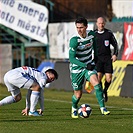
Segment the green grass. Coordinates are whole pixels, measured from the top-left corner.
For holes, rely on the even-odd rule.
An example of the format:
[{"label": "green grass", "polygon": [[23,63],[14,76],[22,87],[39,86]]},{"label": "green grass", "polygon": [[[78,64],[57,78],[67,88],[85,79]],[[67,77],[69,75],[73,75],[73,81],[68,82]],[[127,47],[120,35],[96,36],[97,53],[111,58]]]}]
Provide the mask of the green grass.
[{"label": "green grass", "polygon": [[[45,89],[45,109],[44,116],[40,117],[35,117],[23,116],[21,115],[21,111],[25,106],[25,96],[27,91],[23,89],[21,89],[22,95],[23,97],[21,101],[17,103],[0,107],[0,133],[55,133],[126,133],[131,133],[133,130],[133,99],[131,98],[113,97],[109,97],[109,100],[106,104],[107,108],[111,111],[111,114],[107,116],[102,116],[101,114],[94,94],[90,94],[84,93],[81,100],[79,104],[86,103],[88,103],[92,108],[92,115],[88,118],[85,119],[81,118],[77,119],[73,119],[70,117],[71,101],[72,92],[68,92],[60,91]],[[9,93],[4,85],[0,85],[0,99],[1,99],[6,96],[10,94]]]}]

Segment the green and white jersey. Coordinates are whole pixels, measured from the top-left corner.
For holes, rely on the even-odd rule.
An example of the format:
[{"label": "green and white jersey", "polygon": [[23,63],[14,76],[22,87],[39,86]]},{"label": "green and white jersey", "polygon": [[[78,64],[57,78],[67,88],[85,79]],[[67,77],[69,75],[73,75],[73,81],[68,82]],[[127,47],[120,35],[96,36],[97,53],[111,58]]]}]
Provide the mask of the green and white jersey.
[{"label": "green and white jersey", "polygon": [[86,68],[88,63],[95,63],[93,62],[94,56],[97,56],[97,53],[95,39],[95,33],[92,31],[87,31],[87,35],[86,38],[83,38],[78,35],[77,36],[73,36],[70,40],[69,49],[69,53],[70,67],[74,67],[76,69]]}]

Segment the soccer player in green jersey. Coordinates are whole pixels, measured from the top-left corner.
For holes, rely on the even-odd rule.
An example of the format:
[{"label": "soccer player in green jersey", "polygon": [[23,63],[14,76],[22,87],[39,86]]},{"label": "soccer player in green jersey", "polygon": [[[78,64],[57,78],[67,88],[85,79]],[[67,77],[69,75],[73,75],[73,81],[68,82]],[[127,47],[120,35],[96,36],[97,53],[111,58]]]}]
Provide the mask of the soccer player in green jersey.
[{"label": "soccer player in green jersey", "polygon": [[81,17],[83,18],[78,18],[75,22],[76,28],[78,33],[79,34],[74,36],[70,39],[69,50],[70,69],[70,74],[72,85],[74,92],[73,96],[72,97],[72,108],[71,117],[74,118],[78,118],[78,113],[77,111],[78,107],[78,103],[82,95],[82,88],[84,83],[84,79],[88,80],[93,85],[96,92],[96,97],[98,101],[100,108],[101,112],[103,115],[107,115],[111,113],[105,108],[105,107],[102,88],[98,80],[97,74],[95,70],[95,63],[97,59],[97,52],[95,40],[95,35],[93,31],[87,31],[87,25],[88,23],[86,19],[86,18]]}]

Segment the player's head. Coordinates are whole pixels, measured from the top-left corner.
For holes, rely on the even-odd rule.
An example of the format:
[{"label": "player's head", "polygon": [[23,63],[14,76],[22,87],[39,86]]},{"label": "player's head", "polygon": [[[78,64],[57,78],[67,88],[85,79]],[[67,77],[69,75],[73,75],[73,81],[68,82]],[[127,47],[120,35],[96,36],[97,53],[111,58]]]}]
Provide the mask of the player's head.
[{"label": "player's head", "polygon": [[87,26],[88,23],[86,18],[82,17],[80,18],[78,18],[75,22],[75,26],[76,24],[77,31],[80,36],[84,38],[86,37],[86,31],[88,24]]},{"label": "player's head", "polygon": [[48,78],[47,83],[49,83],[55,80],[56,79],[57,81],[58,77],[58,73],[53,69],[49,69],[45,71],[46,74]]},{"label": "player's head", "polygon": [[81,18],[76,19],[75,24],[80,23],[81,23],[85,26],[89,25],[88,24],[87,19],[83,17],[79,17]]},{"label": "player's head", "polygon": [[105,19],[103,17],[99,17],[97,20],[96,24],[98,29],[98,31],[103,31],[105,26]]}]

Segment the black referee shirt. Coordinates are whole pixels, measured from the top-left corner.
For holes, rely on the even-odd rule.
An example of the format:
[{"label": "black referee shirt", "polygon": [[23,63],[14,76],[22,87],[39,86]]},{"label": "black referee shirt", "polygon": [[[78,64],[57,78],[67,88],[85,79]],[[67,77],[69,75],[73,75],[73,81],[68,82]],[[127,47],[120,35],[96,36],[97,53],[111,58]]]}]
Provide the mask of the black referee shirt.
[{"label": "black referee shirt", "polygon": [[97,29],[95,31],[96,36],[96,40],[98,52],[98,56],[111,56],[111,51],[110,46],[111,44],[114,48],[113,56],[114,55],[116,55],[117,57],[118,53],[118,47],[117,42],[113,34],[110,30],[106,29],[104,29],[104,31],[100,33],[99,33]]}]

